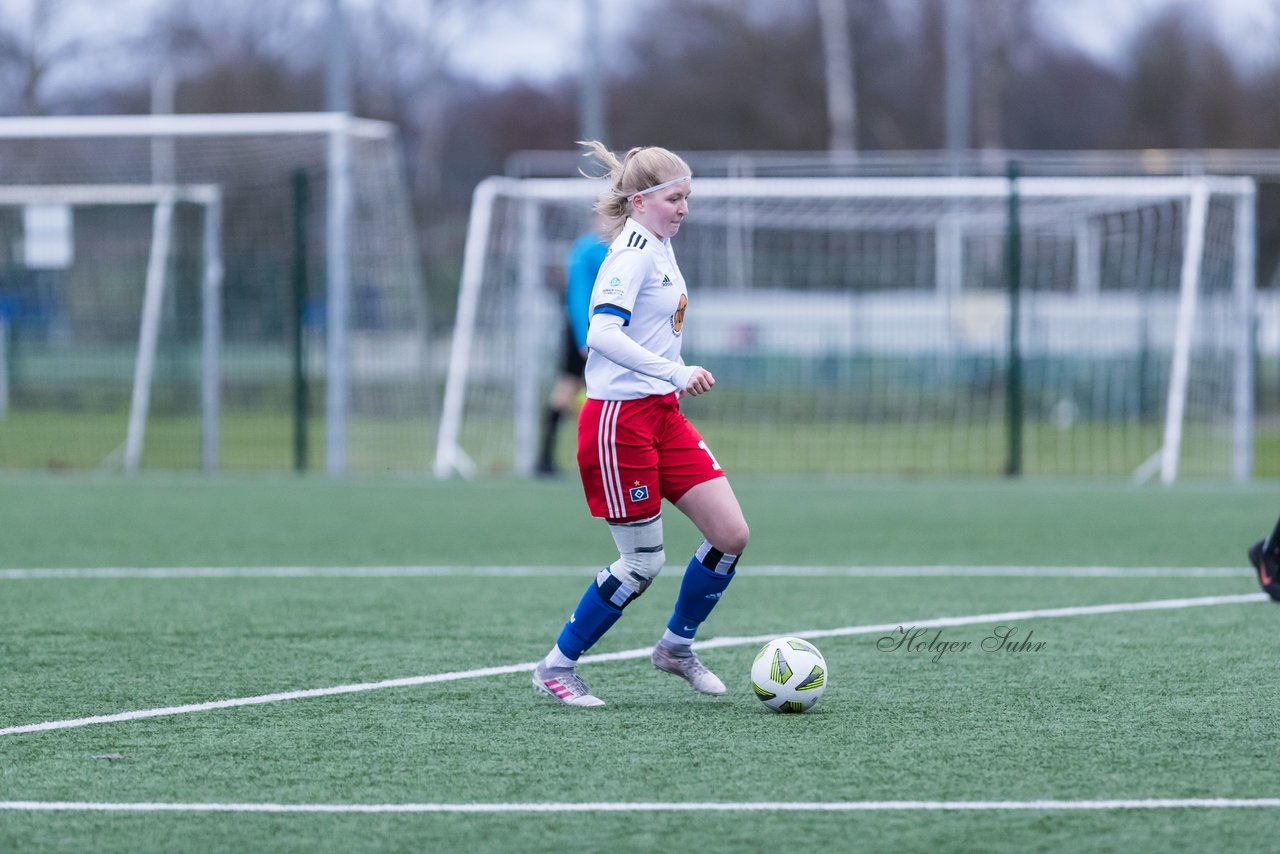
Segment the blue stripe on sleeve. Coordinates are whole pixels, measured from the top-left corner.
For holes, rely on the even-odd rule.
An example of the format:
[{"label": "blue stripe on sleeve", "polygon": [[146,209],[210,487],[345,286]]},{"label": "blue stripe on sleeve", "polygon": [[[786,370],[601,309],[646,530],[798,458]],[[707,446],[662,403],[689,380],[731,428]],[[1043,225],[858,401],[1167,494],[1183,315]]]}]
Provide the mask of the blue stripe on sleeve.
[{"label": "blue stripe on sleeve", "polygon": [[607,303],[603,303],[596,306],[593,311],[593,315],[602,313],[609,314],[619,317],[623,320],[623,326],[628,326],[631,318],[631,312],[617,305]]}]

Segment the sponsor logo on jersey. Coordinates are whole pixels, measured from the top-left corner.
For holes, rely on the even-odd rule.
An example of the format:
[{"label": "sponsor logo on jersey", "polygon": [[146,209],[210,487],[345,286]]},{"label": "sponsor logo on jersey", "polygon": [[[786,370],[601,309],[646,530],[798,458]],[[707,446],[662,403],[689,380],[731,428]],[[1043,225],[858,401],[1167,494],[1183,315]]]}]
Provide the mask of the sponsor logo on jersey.
[{"label": "sponsor logo on jersey", "polygon": [[647,487],[636,482],[636,485],[629,490],[629,497],[632,502],[641,502],[647,500],[649,496]]},{"label": "sponsor logo on jersey", "polygon": [[606,287],[602,289],[602,294],[610,296],[619,296],[623,294],[624,290],[621,279],[615,276],[611,278]]},{"label": "sponsor logo on jersey", "polygon": [[678,336],[681,332],[687,306],[687,295],[681,294],[678,306],[671,318],[671,324],[673,333]]},{"label": "sponsor logo on jersey", "polygon": [[670,279],[668,275],[664,275],[661,284],[662,287],[670,287],[674,283]]}]

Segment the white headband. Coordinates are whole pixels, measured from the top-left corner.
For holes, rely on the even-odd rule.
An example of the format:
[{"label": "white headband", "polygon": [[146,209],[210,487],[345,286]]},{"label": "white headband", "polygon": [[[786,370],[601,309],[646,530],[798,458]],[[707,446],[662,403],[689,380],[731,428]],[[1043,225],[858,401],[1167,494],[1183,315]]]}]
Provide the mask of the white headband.
[{"label": "white headband", "polygon": [[691,180],[691,175],[685,175],[655,185],[643,190],[637,191],[641,195],[646,195],[666,188],[673,185]]}]

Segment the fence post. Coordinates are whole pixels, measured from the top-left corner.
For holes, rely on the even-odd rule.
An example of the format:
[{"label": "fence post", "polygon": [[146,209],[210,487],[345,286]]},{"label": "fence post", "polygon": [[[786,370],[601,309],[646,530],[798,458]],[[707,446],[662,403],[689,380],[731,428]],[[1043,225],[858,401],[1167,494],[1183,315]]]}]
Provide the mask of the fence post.
[{"label": "fence post", "polygon": [[1023,385],[1020,340],[1021,238],[1018,183],[1019,167],[1017,160],[1009,160],[1007,170],[1009,186],[1006,240],[1006,281],[1008,292],[1008,365],[1006,394],[1007,410],[1008,452],[1005,474],[1010,477],[1021,475],[1022,465],[1023,404]]},{"label": "fence post", "polygon": [[305,341],[306,308],[308,285],[307,267],[308,245],[308,220],[309,186],[308,177],[304,169],[297,169],[293,175],[293,260],[292,269],[293,335],[292,347],[293,375],[293,454],[295,471],[304,473],[307,469],[308,443],[308,390],[306,374]]}]

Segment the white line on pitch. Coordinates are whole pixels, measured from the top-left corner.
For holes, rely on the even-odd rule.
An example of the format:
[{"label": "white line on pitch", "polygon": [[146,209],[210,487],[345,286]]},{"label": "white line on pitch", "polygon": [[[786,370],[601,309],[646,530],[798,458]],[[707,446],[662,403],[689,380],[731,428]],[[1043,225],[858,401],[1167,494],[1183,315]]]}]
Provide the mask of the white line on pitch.
[{"label": "white line on pitch", "polygon": [[[759,644],[785,634],[810,638],[837,637],[893,631],[904,624],[919,628],[948,627],[975,624],[1160,610],[1166,610],[1267,601],[1266,593],[1232,595],[1028,610],[921,620],[910,619],[887,623],[830,629],[778,632],[758,636],[714,638],[695,644],[700,649]],[[0,736],[74,728],[95,724],[124,722],[142,719],[362,692],[532,671],[536,662],[518,664],[303,690],[290,691],[177,706],[139,710],[0,728]],[[648,657],[653,650],[649,647],[618,652],[586,655],[580,660],[584,663],[615,661]]]},{"label": "white line on pitch", "polygon": [[[316,566],[33,568],[0,569],[0,581],[86,579],[207,579],[230,578],[403,578],[426,577],[578,577],[594,575],[599,567],[523,566],[442,566]],[[820,566],[764,565],[749,567],[749,574],[754,576],[835,577],[978,577],[1149,578],[1172,577],[1244,577],[1253,575],[1248,568],[1215,567],[1013,566]]]},{"label": "white line on pitch", "polygon": [[130,812],[309,813],[482,813],[699,812],[867,812],[890,811],[1074,811],[1187,809],[1280,808],[1280,798],[1158,798],[1154,799],[983,801],[849,801],[827,802],[691,802],[474,803],[318,804],[140,802],[136,803],[13,801],[0,801],[0,810],[23,811]]}]

